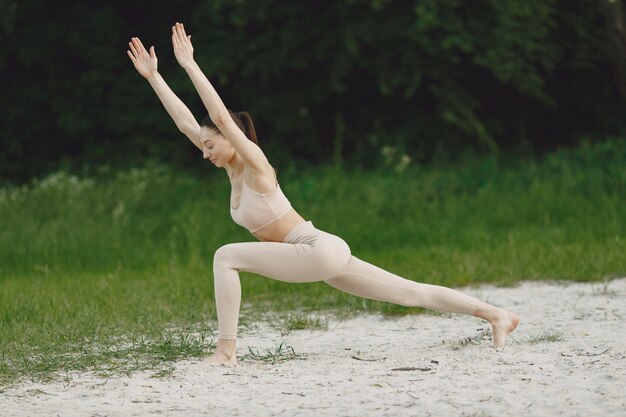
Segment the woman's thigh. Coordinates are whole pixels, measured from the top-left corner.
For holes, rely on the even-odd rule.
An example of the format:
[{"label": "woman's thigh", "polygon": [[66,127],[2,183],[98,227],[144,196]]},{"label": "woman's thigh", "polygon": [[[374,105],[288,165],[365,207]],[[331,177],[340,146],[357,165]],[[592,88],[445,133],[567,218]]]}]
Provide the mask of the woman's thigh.
[{"label": "woman's thigh", "polygon": [[214,274],[219,275],[221,268],[230,268],[240,271],[250,272],[287,282],[311,282],[324,280],[334,276],[345,267],[351,255],[349,246],[339,237],[321,231],[301,238],[298,243],[270,242],[249,242],[233,243],[222,246],[216,252],[214,258]]}]

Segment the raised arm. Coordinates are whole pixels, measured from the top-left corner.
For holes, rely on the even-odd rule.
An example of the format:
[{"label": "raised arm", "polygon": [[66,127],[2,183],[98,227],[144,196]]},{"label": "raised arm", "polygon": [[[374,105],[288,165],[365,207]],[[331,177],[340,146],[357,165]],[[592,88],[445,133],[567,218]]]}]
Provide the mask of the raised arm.
[{"label": "raised arm", "polygon": [[172,41],[176,58],[180,65],[185,69],[199,94],[213,122],[222,134],[232,145],[247,165],[260,171],[265,170],[270,166],[268,159],[258,145],[247,138],[240,128],[236,125],[218,94],[207,78],[203,73],[193,58],[193,48],[191,42],[191,36],[186,35],[183,24],[177,23],[172,28]]},{"label": "raised arm", "polygon": [[217,124],[220,119],[230,118],[228,111],[218,94],[201,70],[193,58],[193,47],[191,43],[191,36],[186,35],[183,24],[177,23],[172,28],[172,40],[175,56],[180,65],[186,70],[199,94],[207,110],[212,121]]},{"label": "raised arm", "polygon": [[138,72],[147,80],[154,90],[168,113],[171,116],[179,130],[189,138],[194,145],[200,149],[203,147],[200,138],[200,126],[189,109],[185,105],[173,92],[158,72],[157,67],[157,59],[153,45],[148,53],[139,38],[133,37],[129,43],[130,50],[126,51]]}]

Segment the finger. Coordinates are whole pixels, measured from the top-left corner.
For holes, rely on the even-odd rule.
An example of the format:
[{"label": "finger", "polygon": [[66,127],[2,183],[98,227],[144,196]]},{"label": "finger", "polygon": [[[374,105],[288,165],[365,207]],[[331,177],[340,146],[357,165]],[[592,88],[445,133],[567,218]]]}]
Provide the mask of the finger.
[{"label": "finger", "polygon": [[133,42],[129,42],[129,45],[132,52],[135,57],[135,58],[139,58],[139,55],[137,51]]},{"label": "finger", "polygon": [[133,38],[132,42],[135,49],[136,55],[139,59],[140,58],[143,56],[142,49],[137,41],[137,38]]},{"label": "finger", "polygon": [[174,39],[175,37],[177,41],[178,39],[178,32],[175,24],[173,27],[172,25],[172,33]]},{"label": "finger", "polygon": [[183,51],[183,46],[181,41],[176,34],[175,36],[174,34],[174,41],[175,49],[177,49],[179,51]]},{"label": "finger", "polygon": [[143,52],[147,52],[144,46],[139,38],[136,38],[138,43],[140,47]]},{"label": "finger", "polygon": [[185,31],[184,24],[180,23],[182,24],[180,24],[181,32],[184,38],[188,37],[187,36]]},{"label": "finger", "polygon": [[144,47],[139,38],[135,38],[134,40],[135,46],[137,50],[141,55],[142,56],[147,53]]},{"label": "finger", "polygon": [[176,25],[177,33],[181,40],[183,40],[185,37],[182,32],[183,31],[182,27],[180,23],[177,23]]},{"label": "finger", "polygon": [[156,56],[154,46],[151,46],[150,49],[150,56],[153,58],[157,57]]},{"label": "finger", "polygon": [[173,34],[172,36],[172,40],[174,48],[175,49],[179,49],[180,47],[176,34]]},{"label": "finger", "polygon": [[136,61],[136,60],[132,53],[128,50],[127,49],[127,53],[133,63],[137,62]]}]

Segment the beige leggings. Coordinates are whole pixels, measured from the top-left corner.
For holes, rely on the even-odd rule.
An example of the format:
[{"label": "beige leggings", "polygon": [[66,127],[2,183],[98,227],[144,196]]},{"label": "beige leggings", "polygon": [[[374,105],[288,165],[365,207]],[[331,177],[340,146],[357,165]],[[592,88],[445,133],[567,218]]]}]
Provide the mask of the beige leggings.
[{"label": "beige leggings", "polygon": [[214,276],[214,285],[219,332],[218,339],[236,339],[241,296],[241,288],[238,271],[245,271],[269,277],[280,281],[301,283],[323,281],[334,287],[351,294],[370,299],[390,302],[405,306],[417,306],[442,311],[473,315],[480,301],[452,289],[440,286],[420,283],[401,277],[353,256],[347,243],[339,237],[316,228],[310,220],[296,226],[286,235],[282,242],[247,242],[226,244],[215,251],[213,268]]}]

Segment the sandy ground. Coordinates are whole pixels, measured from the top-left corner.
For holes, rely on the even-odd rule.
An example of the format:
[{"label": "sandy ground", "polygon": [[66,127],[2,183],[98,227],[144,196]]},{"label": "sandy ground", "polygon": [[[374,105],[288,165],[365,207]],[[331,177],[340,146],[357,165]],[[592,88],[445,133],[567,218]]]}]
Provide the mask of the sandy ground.
[{"label": "sandy ground", "polygon": [[[240,335],[238,346],[239,366],[208,366],[199,361],[176,362],[174,372],[164,378],[154,378],[154,372],[136,372],[129,376],[103,379],[91,373],[72,373],[70,381],[45,384],[26,383],[4,389],[0,396],[0,416],[225,416],[229,415],[266,416],[501,416],[506,415],[625,416],[626,409],[626,277],[610,281],[607,287],[603,283],[524,282],[515,288],[461,288],[464,292],[518,313],[522,320],[504,348],[491,348],[489,325],[475,317],[448,314],[410,316],[386,319],[378,315],[365,314],[345,321],[329,320],[329,330],[298,330],[282,337],[280,331],[262,323]],[[292,347],[300,358],[273,363],[243,357],[251,348],[260,354],[275,350],[283,342]]]}]

